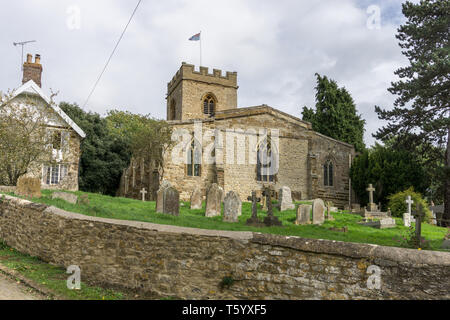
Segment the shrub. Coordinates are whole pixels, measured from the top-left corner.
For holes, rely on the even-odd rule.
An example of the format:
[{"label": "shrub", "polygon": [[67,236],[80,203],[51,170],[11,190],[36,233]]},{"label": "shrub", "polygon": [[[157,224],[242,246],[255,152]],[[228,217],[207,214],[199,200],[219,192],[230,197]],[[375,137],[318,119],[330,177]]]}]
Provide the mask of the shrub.
[{"label": "shrub", "polygon": [[389,207],[391,210],[392,216],[399,217],[403,217],[403,213],[407,212],[407,208],[406,199],[409,194],[414,202],[412,205],[412,211],[414,211],[417,204],[421,205],[425,213],[424,222],[431,223],[432,214],[428,207],[427,202],[423,199],[421,194],[414,191],[413,186],[404,191],[388,196],[389,202]]}]

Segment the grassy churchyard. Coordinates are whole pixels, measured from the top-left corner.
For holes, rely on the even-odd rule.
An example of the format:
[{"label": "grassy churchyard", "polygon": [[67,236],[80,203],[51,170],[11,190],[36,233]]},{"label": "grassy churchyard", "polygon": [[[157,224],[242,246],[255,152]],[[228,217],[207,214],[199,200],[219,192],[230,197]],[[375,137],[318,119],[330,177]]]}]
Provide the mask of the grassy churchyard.
[{"label": "grassy churchyard", "polygon": [[[154,201],[145,202],[128,198],[112,197],[98,194],[81,192],[72,192],[78,196],[87,195],[90,204],[72,204],[60,199],[51,199],[53,191],[43,190],[41,198],[32,198],[33,202],[51,205],[64,210],[91,216],[114,219],[138,221],[195,228],[238,231],[250,231],[283,235],[296,236],[306,238],[325,239],[350,242],[367,243],[387,246],[408,247],[405,240],[410,237],[410,229],[403,226],[402,218],[395,218],[397,227],[389,229],[377,229],[357,224],[363,219],[359,215],[342,212],[333,212],[334,221],[327,220],[321,225],[295,225],[296,213],[295,209],[280,212],[274,207],[274,214],[282,223],[282,227],[266,227],[260,228],[248,226],[244,223],[251,217],[251,203],[242,202],[242,213],[237,223],[222,222],[223,216],[205,217],[205,202],[202,209],[191,210],[188,202],[181,202],[180,215],[176,216],[160,213],[156,213]],[[429,243],[429,250],[440,250],[447,229],[424,223],[422,227],[422,235]],[[258,217],[264,217],[267,213],[258,208]],[[347,227],[346,233],[330,229],[337,229]],[[13,196],[13,193],[5,193]]]}]

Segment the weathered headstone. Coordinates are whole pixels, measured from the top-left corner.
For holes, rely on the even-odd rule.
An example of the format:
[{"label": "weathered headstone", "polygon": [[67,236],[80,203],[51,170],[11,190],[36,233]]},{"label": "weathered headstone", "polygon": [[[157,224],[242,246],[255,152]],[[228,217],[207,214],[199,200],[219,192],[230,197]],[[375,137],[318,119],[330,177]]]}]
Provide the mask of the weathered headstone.
[{"label": "weathered headstone", "polygon": [[202,209],[202,204],[203,196],[201,191],[197,186],[192,193],[191,195],[190,202],[190,208],[193,209]]},{"label": "weathered headstone", "polygon": [[163,190],[163,213],[170,214],[176,216],[180,215],[179,214],[179,206],[180,200],[179,193],[176,189],[172,187],[168,187]]},{"label": "weathered headstone", "polygon": [[63,192],[54,192],[52,195],[52,199],[60,199],[72,204],[77,204],[78,200],[78,196],[75,195],[75,194]]},{"label": "weathered headstone", "polygon": [[292,201],[292,196],[290,187],[284,186],[280,189],[279,194],[279,201],[280,211],[283,211],[291,209],[295,209],[295,206]]},{"label": "weathered headstone", "polygon": [[332,211],[336,212],[337,210],[337,208],[333,207],[331,202],[327,202],[326,205],[326,214],[325,219],[328,220],[333,221],[335,220],[333,216],[331,214]]},{"label": "weathered headstone", "polygon": [[238,217],[242,215],[242,203],[239,196],[236,192],[232,191],[231,191],[229,192],[228,192],[224,199],[224,214],[223,221],[226,222],[238,222]]},{"label": "weathered headstone", "polygon": [[206,197],[206,209],[205,216],[208,217],[212,217],[221,215],[221,206],[223,195],[223,189],[215,183],[214,182],[208,190]]},{"label": "weathered headstone", "polygon": [[164,180],[161,184],[161,185],[157,192],[156,201],[156,212],[161,213],[163,213],[163,198],[164,190],[172,186],[170,182],[166,180]]},{"label": "weathered headstone", "polygon": [[83,205],[87,205],[87,207],[90,203],[89,198],[87,194],[82,194],[78,199],[77,203]]},{"label": "weathered headstone", "polygon": [[405,227],[410,227],[411,225],[411,206],[414,202],[411,198],[410,194],[409,196],[408,194],[406,201],[408,208],[407,207],[407,212],[403,214],[403,222]]},{"label": "weathered headstone", "polygon": [[313,224],[321,224],[323,223],[325,219],[324,214],[325,207],[324,203],[322,199],[315,199],[312,206],[313,208]]},{"label": "weathered headstone", "polygon": [[382,219],[375,221],[367,221],[359,224],[366,226],[375,228],[380,229],[394,228],[396,227],[396,223],[395,219],[391,218],[382,218]]},{"label": "weathered headstone", "polygon": [[306,205],[302,204],[298,206],[297,211],[297,218],[295,222],[296,225],[303,225],[310,224],[311,222],[311,213],[310,213],[312,206],[310,205]]},{"label": "weathered headstone", "polygon": [[17,185],[15,192],[17,195],[26,197],[31,198],[39,198],[42,196],[41,193],[41,182],[39,178],[35,178],[22,176],[18,178]]},{"label": "weathered headstone", "polygon": [[142,194],[142,201],[145,202],[145,198],[147,193],[148,193],[145,188],[141,188],[143,189],[139,192]]}]

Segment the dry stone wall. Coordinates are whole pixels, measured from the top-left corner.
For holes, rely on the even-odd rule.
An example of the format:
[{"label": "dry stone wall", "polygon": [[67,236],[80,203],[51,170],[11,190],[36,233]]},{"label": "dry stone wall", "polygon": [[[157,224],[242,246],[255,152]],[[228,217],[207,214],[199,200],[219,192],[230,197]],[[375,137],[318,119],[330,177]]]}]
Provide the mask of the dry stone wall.
[{"label": "dry stone wall", "polygon": [[[98,218],[71,213],[12,197],[7,196],[0,202],[0,239],[20,251],[61,266],[78,265],[81,269],[81,278],[97,283],[135,289],[166,297],[174,297],[184,299],[450,299],[450,253],[421,251],[364,244],[348,243],[324,240],[315,240],[256,233],[207,230]],[[367,281],[370,276],[368,270],[373,264],[381,269],[381,289],[368,289]],[[231,277],[235,282],[228,288],[220,288],[224,277]]]}]

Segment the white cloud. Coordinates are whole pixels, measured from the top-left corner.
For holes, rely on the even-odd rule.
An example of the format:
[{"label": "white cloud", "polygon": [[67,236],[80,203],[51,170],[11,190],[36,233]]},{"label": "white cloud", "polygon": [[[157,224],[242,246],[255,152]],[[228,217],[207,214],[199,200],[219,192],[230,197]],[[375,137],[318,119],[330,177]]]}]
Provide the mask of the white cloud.
[{"label": "white cloud", "polygon": [[[186,40],[194,34],[202,30],[203,64],[226,71],[238,71],[239,91],[239,106],[250,106],[264,103],[299,117],[302,106],[314,106],[315,72],[326,75],[349,90],[367,123],[366,143],[372,144],[374,140],[371,135],[380,124],[373,110],[374,105],[389,107],[395,98],[385,90],[394,79],[393,70],[406,63],[394,36],[402,15],[398,2],[393,0],[360,2],[352,0],[296,1],[237,1],[183,0],[155,1],[143,1],[136,15],[91,100],[87,109],[101,113],[112,108],[120,108],[165,118],[165,96],[167,83],[180,66],[182,61],[199,65],[199,43]],[[0,12],[0,27],[8,32],[2,35],[3,64],[0,85],[3,90],[17,86],[20,81],[20,53],[12,45],[13,41],[36,39],[37,43],[26,46],[26,52],[41,53],[44,66],[43,90],[51,88],[61,91],[57,99],[83,104],[131,13],[136,3],[128,1],[81,1],[19,0],[5,4]],[[380,5],[382,12],[381,30],[369,30],[366,26],[367,17],[366,9],[370,4]],[[67,28],[67,8],[74,5],[81,9],[81,27],[78,31]]]}]

